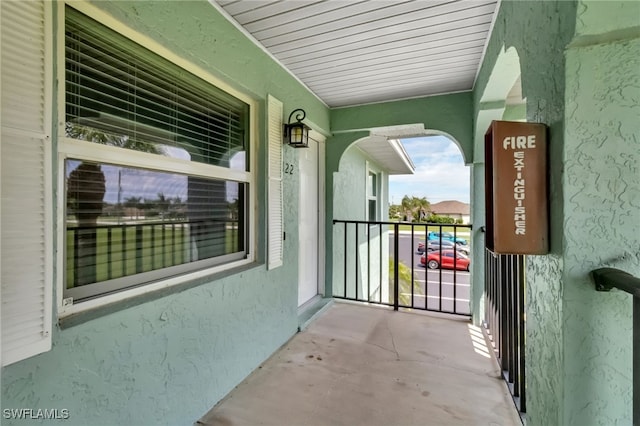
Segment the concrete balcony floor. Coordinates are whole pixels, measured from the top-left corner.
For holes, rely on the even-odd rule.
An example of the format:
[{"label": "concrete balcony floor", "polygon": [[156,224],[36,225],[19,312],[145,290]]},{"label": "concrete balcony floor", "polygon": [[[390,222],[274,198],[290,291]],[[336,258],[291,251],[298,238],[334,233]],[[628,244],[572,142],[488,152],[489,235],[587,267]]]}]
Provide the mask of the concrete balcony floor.
[{"label": "concrete balcony floor", "polygon": [[335,303],[305,329],[295,336],[200,420],[197,424],[212,425],[425,425],[522,425],[504,381],[500,378],[498,364],[490,355],[480,330],[470,324],[469,319],[428,313],[403,312],[346,303]]}]

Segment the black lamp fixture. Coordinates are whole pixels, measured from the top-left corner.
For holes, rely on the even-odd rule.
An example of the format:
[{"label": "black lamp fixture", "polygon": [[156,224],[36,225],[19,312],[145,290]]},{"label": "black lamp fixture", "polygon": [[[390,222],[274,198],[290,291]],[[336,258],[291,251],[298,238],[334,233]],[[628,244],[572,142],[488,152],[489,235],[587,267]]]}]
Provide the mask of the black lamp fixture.
[{"label": "black lamp fixture", "polygon": [[[295,148],[304,148],[308,147],[309,132],[310,128],[301,121],[306,117],[306,112],[302,109],[294,109],[290,115],[287,124],[284,124],[284,131],[285,143],[287,143]],[[291,123],[292,118],[295,113],[297,113],[295,117],[296,121],[295,123]]]}]

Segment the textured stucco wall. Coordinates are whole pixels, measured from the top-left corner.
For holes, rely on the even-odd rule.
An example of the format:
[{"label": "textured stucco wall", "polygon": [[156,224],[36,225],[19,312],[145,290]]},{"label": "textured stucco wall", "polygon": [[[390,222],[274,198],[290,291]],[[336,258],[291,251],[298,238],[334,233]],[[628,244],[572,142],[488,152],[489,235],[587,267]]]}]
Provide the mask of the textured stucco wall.
[{"label": "textured stucco wall", "polygon": [[[345,285],[344,269],[346,264],[347,270],[346,288],[348,297],[355,297],[357,288],[359,298],[366,299],[367,292],[377,299],[381,290],[383,296],[388,297],[387,288],[380,289],[380,258],[383,262],[382,275],[382,283],[388,275],[388,233],[385,226],[381,234],[377,228],[372,230],[367,234],[365,226],[358,226],[358,237],[359,247],[355,247],[355,225],[349,224],[347,230],[347,247],[345,253],[344,238],[344,224],[332,225],[333,230],[332,235],[334,246],[332,253],[333,275],[333,295],[345,296]],[[346,220],[369,220],[366,212],[367,196],[366,177],[369,170],[379,174],[380,180],[380,193],[379,200],[382,208],[380,220],[388,220],[388,173],[379,165],[353,144],[344,153],[339,163],[339,170],[333,174],[333,210],[335,219]],[[380,238],[382,238],[382,250],[380,250]],[[356,266],[359,270],[356,282]],[[371,237],[371,244],[366,243]],[[359,259],[356,264],[356,253]]]},{"label": "textured stucco wall", "polygon": [[[640,2],[589,2],[580,3],[578,9],[576,38],[567,52],[566,81],[566,116],[564,149],[565,169],[563,186],[565,193],[563,301],[565,407],[564,425],[632,425],[632,297],[619,291],[596,293],[587,274],[597,267],[614,267],[640,277],[640,138]],[[628,31],[628,26],[635,26],[635,31]]]},{"label": "textured stucco wall", "polygon": [[[102,424],[161,425],[192,424],[297,331],[297,252],[298,176],[293,175],[284,180],[285,217],[285,265],[269,272],[262,264],[217,280],[205,280],[199,285],[95,318],[66,329],[53,328],[53,350],[2,369],[2,408],[67,408],[71,417],[63,423],[77,425]],[[215,11],[207,1],[118,2],[94,3],[124,24],[144,34],[251,96],[259,102],[258,127],[255,155],[258,161],[257,178],[258,249],[259,259],[264,259],[265,229],[265,140],[266,130],[263,106],[268,92],[284,102],[285,115],[296,106],[305,108],[310,119],[323,131],[329,128],[329,112],[323,105]],[[296,163],[295,151],[285,146],[285,161]],[[4,418],[2,424],[12,424]]]},{"label": "textured stucco wall", "polygon": [[503,1],[474,95],[477,115],[482,109],[480,100],[500,53],[515,46],[520,59],[523,95],[526,100],[527,120],[546,123],[550,129],[549,145],[551,254],[544,256],[527,256],[527,425],[625,425],[631,423],[631,298],[615,292],[604,294],[595,292],[587,274],[590,270],[603,266],[618,267],[637,276],[639,271],[640,175],[639,119],[640,71],[638,44],[639,2],[534,2]]},{"label": "textured stucco wall", "polygon": [[[521,1],[503,0],[474,91],[475,112],[477,117],[482,108],[481,101],[500,53],[515,47],[520,60],[523,96],[526,100],[527,121],[546,123],[549,127],[549,167],[551,254],[544,256],[527,256],[527,323],[526,327],[527,351],[527,425],[563,425],[563,404],[565,388],[562,380],[564,368],[562,310],[563,284],[562,280],[563,262],[562,256],[564,219],[562,178],[563,164],[562,159],[564,112],[564,51],[574,33],[576,3],[569,1]],[[474,184],[474,198],[484,194],[483,183],[476,180]],[[481,212],[475,212],[479,216],[483,216]]]}]

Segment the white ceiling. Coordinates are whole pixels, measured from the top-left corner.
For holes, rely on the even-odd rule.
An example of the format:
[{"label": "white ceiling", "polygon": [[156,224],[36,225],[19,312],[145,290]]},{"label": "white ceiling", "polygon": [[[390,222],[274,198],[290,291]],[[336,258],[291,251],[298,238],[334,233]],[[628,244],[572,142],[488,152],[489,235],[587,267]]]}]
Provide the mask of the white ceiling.
[{"label": "white ceiling", "polygon": [[466,0],[448,1],[426,0],[363,0],[286,0],[272,1],[232,0],[210,0],[247,32],[287,69],[308,87],[330,107],[336,107],[472,90],[491,27],[498,0]]}]

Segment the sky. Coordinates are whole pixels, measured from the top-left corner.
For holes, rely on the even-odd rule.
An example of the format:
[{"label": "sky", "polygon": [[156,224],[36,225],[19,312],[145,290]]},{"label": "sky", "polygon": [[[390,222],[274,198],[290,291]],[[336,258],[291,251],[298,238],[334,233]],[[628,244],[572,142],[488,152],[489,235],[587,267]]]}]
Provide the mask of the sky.
[{"label": "sky", "polygon": [[389,179],[389,201],[393,204],[400,204],[404,195],[420,197],[425,197],[432,204],[447,200],[456,200],[466,203],[470,203],[470,168],[464,164],[461,152],[457,145],[451,140],[443,136],[428,136],[401,140],[404,147],[415,166],[415,173],[411,175],[392,175]]}]

